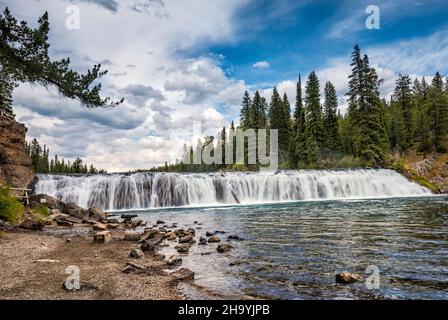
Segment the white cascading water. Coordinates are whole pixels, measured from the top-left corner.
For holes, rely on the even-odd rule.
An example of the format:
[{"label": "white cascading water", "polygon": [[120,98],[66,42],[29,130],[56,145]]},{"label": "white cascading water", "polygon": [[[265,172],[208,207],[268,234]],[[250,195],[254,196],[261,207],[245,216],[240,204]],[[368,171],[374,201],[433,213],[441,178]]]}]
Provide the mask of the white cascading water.
[{"label": "white cascading water", "polygon": [[234,204],[238,203],[245,204],[301,200],[336,199],[349,199],[430,195],[432,193],[428,189],[410,181],[395,171],[383,169],[360,169],[356,170],[308,170],[252,173],[227,173],[223,176],[218,173],[179,174],[175,173],[146,173],[73,176],[67,175],[40,175],[34,192],[47,194],[66,202],[74,202],[84,208],[95,206],[106,210],[144,209],[148,208],[199,205]]}]

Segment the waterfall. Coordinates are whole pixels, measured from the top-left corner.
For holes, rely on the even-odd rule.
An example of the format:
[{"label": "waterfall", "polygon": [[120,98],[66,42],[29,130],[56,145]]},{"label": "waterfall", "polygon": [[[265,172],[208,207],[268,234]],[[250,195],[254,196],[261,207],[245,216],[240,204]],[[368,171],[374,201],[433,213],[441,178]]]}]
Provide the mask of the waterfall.
[{"label": "waterfall", "polygon": [[35,191],[55,197],[65,202],[74,202],[84,208],[96,206],[106,210],[142,209],[147,208],[200,205],[234,204],[238,203],[245,204],[287,201],[329,199],[350,199],[431,195],[429,190],[408,180],[403,176],[395,171],[383,169],[358,169],[356,170],[307,170],[251,173],[234,172],[223,175],[216,173],[200,173],[194,174],[160,173],[109,174],[80,176],[66,175],[39,175]]}]

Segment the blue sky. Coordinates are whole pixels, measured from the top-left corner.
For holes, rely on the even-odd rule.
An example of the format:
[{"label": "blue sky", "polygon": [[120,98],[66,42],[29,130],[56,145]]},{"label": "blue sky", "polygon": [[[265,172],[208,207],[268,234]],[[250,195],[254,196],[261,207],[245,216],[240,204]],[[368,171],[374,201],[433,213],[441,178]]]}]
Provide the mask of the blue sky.
[{"label": "blue sky", "polygon": [[[0,0],[1,7],[8,6],[16,17],[27,20],[33,25],[44,11],[48,11],[50,19],[50,51],[53,58],[70,57],[75,69],[84,72],[95,63],[102,63],[109,72],[102,80],[104,94],[117,99],[124,97],[126,102],[113,110],[87,110],[74,101],[60,96],[54,88],[45,89],[37,86],[21,85],[14,93],[14,107],[18,120],[27,125],[29,139],[36,137],[50,147],[51,153],[71,159],[78,156],[100,168],[116,171],[150,167],[180,158],[183,144],[195,142],[199,136],[212,135],[233,120],[238,122],[241,98],[246,89],[252,94],[258,89],[268,100],[275,85],[281,93],[286,92],[291,102],[295,101],[295,83],[300,72],[304,83],[310,71],[316,70],[322,87],[326,81],[332,81],[336,87],[341,111],[346,109],[345,96],[350,68],[350,55],[354,44],[359,43],[384,81],[380,92],[387,99],[393,91],[398,73],[430,77],[438,70],[446,77],[448,70],[448,0],[347,1],[311,0],[293,1],[275,0]],[[368,30],[365,26],[367,5],[376,5],[380,10],[380,30]],[[79,14],[79,29],[69,29],[66,23],[75,9]],[[198,122],[203,130],[200,134],[192,131]]]},{"label": "blue sky", "polygon": [[[349,56],[354,43],[358,43],[362,48],[383,45],[392,45],[397,41],[409,40],[419,37],[425,37],[448,27],[448,1],[413,1],[409,0],[393,1],[267,1],[261,0],[249,4],[240,10],[234,19],[239,26],[237,39],[232,42],[212,45],[192,50],[186,54],[193,56],[212,53],[224,56],[223,66],[229,76],[244,79],[249,85],[266,84],[274,84],[282,80],[295,78],[299,72],[307,75],[311,70],[325,67],[329,59],[345,55]],[[369,15],[364,12],[369,4],[376,4],[380,9],[381,26],[379,30],[368,30],[363,23]],[[268,61],[269,68],[253,70],[254,61]],[[427,70],[429,74],[435,70]]]}]

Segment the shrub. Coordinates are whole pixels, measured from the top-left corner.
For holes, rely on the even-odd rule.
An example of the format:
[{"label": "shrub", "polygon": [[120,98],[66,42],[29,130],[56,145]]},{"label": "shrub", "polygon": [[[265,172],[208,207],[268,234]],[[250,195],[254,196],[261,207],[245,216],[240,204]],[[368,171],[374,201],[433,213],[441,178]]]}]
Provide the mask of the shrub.
[{"label": "shrub", "polygon": [[0,219],[5,220],[11,222],[18,222],[23,215],[24,211],[24,207],[16,198],[12,196],[9,188],[4,187],[0,187]]},{"label": "shrub", "polygon": [[45,217],[50,215],[51,213],[50,209],[46,206],[42,205],[39,205],[39,206],[33,209],[33,211],[37,214]]}]

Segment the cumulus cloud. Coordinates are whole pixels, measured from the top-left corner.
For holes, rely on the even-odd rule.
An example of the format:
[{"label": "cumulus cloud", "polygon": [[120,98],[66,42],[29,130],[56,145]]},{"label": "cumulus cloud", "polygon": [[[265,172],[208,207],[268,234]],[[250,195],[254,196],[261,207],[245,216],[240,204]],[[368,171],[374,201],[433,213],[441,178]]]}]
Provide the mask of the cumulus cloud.
[{"label": "cumulus cloud", "polygon": [[[14,108],[19,121],[23,121],[29,128],[28,139],[37,138],[51,148],[51,153],[71,159],[80,155],[87,162],[110,171],[125,171],[138,168],[149,168],[180,157],[182,144],[191,142],[193,123],[200,122],[204,132],[208,131],[213,134],[231,118],[235,117],[240,98],[245,89],[244,81],[229,78],[222,69],[221,64],[225,57],[218,55],[185,59],[178,54],[179,50],[187,50],[208,43],[232,41],[237,30],[233,18],[236,11],[249,0],[231,2],[224,0],[205,2],[173,0],[169,2],[137,0],[131,1],[69,0],[65,1],[41,0],[29,6],[28,1],[6,0],[6,4],[18,18],[33,22],[48,9],[51,25],[50,41],[52,57],[58,58],[70,56],[74,69],[84,72],[94,64],[101,63],[110,72],[102,79],[103,95],[118,99],[124,96],[125,102],[115,109],[88,109],[81,107],[77,101],[60,96],[54,88],[20,86],[15,92]],[[81,13],[81,29],[76,31],[65,29],[65,7],[71,2],[79,6]],[[156,14],[157,10],[168,13],[162,18]],[[187,9],[191,14],[185,15]]]},{"label": "cumulus cloud", "polygon": [[251,66],[255,69],[266,69],[270,67],[270,64],[266,61],[259,61],[255,63]]}]

